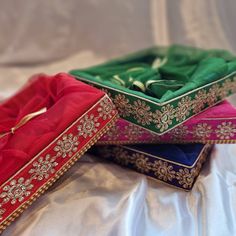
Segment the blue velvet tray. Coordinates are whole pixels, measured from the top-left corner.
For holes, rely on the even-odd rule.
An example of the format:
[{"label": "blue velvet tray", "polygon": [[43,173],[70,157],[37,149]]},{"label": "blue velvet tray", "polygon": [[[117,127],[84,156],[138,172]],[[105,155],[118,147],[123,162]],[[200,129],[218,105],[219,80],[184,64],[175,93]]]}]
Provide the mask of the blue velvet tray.
[{"label": "blue velvet tray", "polygon": [[121,165],[135,170],[148,176],[185,190],[191,190],[199,174],[203,164],[212,149],[212,145],[196,144],[184,144],[180,145],[170,144],[165,144],[155,145],[152,144],[148,145],[107,145],[102,147],[95,147],[92,152],[97,155],[113,161]]}]

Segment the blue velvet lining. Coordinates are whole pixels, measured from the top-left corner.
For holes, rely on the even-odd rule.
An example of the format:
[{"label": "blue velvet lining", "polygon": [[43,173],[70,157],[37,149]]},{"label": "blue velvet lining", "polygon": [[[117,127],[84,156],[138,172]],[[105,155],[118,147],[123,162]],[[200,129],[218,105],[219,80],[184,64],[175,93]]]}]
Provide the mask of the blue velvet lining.
[{"label": "blue velvet lining", "polygon": [[134,150],[140,151],[145,153],[171,161],[175,162],[189,166],[192,166],[198,158],[198,157],[205,145],[203,144],[159,144],[157,145],[150,144],[146,145],[126,145],[122,147],[125,147],[130,148]]}]

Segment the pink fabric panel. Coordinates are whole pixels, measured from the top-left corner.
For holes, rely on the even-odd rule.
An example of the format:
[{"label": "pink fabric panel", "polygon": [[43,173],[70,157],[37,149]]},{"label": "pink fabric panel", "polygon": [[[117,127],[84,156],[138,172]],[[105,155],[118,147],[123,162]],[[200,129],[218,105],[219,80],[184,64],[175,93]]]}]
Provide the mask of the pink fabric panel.
[{"label": "pink fabric panel", "polygon": [[158,135],[147,130],[139,126],[133,124],[125,120],[121,119],[118,120],[116,125],[106,134],[100,139],[99,144],[105,144],[112,143],[110,144],[141,143],[188,143],[192,142],[209,143],[232,143],[236,142],[236,108],[231,105],[228,101],[223,101],[223,102],[209,109],[190,119],[179,126],[166,133],[162,135]]}]

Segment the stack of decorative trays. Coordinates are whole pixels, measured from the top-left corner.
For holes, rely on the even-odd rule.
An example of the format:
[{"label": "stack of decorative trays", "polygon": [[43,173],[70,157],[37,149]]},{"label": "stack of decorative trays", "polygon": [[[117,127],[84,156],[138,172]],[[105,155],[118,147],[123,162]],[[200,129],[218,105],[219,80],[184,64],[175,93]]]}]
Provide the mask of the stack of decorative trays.
[{"label": "stack of decorative trays", "polygon": [[223,100],[228,96],[236,92],[236,58],[227,51],[217,50],[205,50],[181,46],[157,47],[149,49],[87,69],[80,69],[71,71],[71,76],[62,72],[54,76],[40,75],[34,76],[23,89],[10,98],[0,103],[0,233],[76,162],[90,147],[96,143],[93,153],[145,174],[150,177],[181,189],[190,190],[197,178],[203,165],[215,143],[234,143],[236,139],[236,109],[228,102]]},{"label": "stack of decorative trays", "polygon": [[[234,143],[236,139],[236,108],[223,99],[236,92],[236,57],[225,50],[205,50],[196,48],[174,45],[169,47],[156,47],[138,52],[121,58],[109,61],[103,64],[84,69],[73,70],[69,72],[79,80],[103,90],[113,101],[118,111],[120,118],[116,123],[98,142],[93,152],[100,156],[164,182],[170,185],[187,190],[191,190],[198,175],[214,144],[219,143]],[[103,148],[98,147],[105,144]]]}]

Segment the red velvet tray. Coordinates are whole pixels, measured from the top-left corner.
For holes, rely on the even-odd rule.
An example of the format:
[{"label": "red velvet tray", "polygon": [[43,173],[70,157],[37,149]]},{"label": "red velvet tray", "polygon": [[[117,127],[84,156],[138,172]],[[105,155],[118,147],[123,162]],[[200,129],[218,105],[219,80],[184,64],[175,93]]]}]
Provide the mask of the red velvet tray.
[{"label": "red velvet tray", "polygon": [[68,74],[61,73],[54,76],[40,75],[35,76],[29,80],[28,84],[18,93],[0,105],[0,233],[8,225],[50,186],[81,157],[81,155],[101,137],[114,123],[117,117],[117,113],[109,97],[103,92],[97,89],[76,80]]}]

